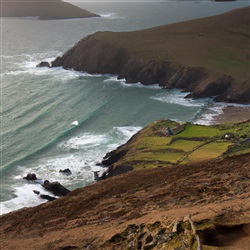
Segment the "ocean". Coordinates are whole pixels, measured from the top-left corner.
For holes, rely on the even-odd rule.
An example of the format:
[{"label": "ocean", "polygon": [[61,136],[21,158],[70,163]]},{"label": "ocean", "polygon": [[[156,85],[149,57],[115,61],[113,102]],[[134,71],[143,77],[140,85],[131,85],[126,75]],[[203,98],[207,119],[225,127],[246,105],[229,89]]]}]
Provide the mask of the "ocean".
[{"label": "ocean", "polygon": [[[145,87],[138,83],[132,84],[126,84],[124,80],[117,80],[115,75],[91,75],[84,72],[67,71],[61,68],[36,68],[37,64],[42,61],[51,61],[65,52],[82,38],[97,31],[126,31],[144,29],[160,25],[188,20],[218,14],[240,7],[249,5],[248,1],[225,2],[221,3],[209,1],[156,1],[152,2],[70,2],[102,16],[99,18],[40,21],[36,17],[18,18],[1,18],[1,134],[0,199],[0,215],[20,208],[33,206],[46,202],[34,194],[33,190],[37,190],[44,194],[50,194],[38,183],[28,182],[22,178],[30,172],[34,172],[40,180],[58,181],[67,188],[71,190],[88,185],[94,182],[93,170],[102,172],[106,169],[97,165],[107,153],[125,142],[144,126],[158,119],[170,119],[182,122],[191,122],[203,124],[210,124],[214,116],[218,115],[226,104],[220,103],[213,103],[210,98],[197,100],[185,99],[186,93],[182,93],[178,90],[164,90],[155,85]],[[69,175],[62,174],[58,170],[69,168],[73,174]],[[73,121],[78,121],[79,126],[72,126]]]}]

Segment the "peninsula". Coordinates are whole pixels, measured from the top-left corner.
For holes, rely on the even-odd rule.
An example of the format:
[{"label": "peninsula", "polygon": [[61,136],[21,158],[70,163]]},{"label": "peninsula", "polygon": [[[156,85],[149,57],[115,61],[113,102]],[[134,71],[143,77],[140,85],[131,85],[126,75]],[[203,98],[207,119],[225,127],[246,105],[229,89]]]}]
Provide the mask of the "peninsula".
[{"label": "peninsula", "polygon": [[60,0],[42,0],[44,1],[36,0],[17,0],[13,1],[5,0],[1,0],[0,11],[0,17],[36,17],[42,20],[68,19],[73,18],[81,18],[94,17],[98,17],[98,15],[87,11],[71,4]]},{"label": "peninsula", "polygon": [[250,7],[245,7],[212,17],[204,18],[142,30],[130,32],[99,32],[84,38],[76,44],[61,57],[59,57],[51,63],[51,67],[56,67],[61,66],[66,69],[73,69],[77,71],[85,71],[89,73],[110,74],[114,74],[120,78],[125,78],[127,83],[134,83],[139,82],[145,85],[152,84],[158,84],[164,88],[179,88],[186,92],[191,92],[188,96],[193,98],[214,97],[215,101],[230,102],[246,104],[250,104],[250,74],[249,76],[250,62],[249,42],[250,34],[249,26],[250,24]]}]

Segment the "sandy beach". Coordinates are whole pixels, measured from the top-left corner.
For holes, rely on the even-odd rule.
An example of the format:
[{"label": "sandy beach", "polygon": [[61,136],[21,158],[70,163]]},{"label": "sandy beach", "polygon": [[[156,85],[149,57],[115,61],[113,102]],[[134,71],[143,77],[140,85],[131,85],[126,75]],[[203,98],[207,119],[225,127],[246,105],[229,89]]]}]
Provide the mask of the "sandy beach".
[{"label": "sandy beach", "polygon": [[246,121],[250,119],[250,106],[243,107],[241,106],[231,106],[229,105],[223,109],[223,113],[215,117],[213,123],[216,124],[225,123],[238,122],[242,122]]}]

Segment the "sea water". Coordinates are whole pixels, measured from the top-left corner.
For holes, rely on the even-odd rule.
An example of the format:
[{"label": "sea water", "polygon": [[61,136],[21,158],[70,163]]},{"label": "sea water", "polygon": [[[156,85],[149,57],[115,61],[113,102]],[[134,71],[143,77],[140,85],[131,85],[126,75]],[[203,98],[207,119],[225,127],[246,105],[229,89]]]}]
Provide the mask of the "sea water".
[{"label": "sea water", "polygon": [[[182,122],[195,122],[209,125],[213,116],[221,112],[224,104],[215,104],[209,99],[192,100],[184,98],[187,93],[182,93],[178,90],[163,90],[155,85],[146,87],[138,83],[132,84],[126,84],[124,80],[118,80],[112,75],[91,75],[84,72],[67,71],[61,68],[36,68],[37,64],[42,61],[51,61],[71,47],[82,38],[97,31],[125,31],[143,29],[159,25],[187,20],[221,13],[239,7],[248,6],[248,1],[242,1],[223,3],[217,3],[209,1],[164,1],[160,2],[122,2],[118,3],[100,2],[72,2],[76,5],[101,15],[99,18],[41,21],[36,18],[1,18],[1,132],[0,201],[0,214],[24,207],[33,206],[46,202],[35,195],[33,189],[45,194],[50,194],[38,183],[28,182],[22,178],[29,172],[34,172],[40,180],[58,181],[70,190],[88,185],[94,182],[93,170],[102,172],[106,170],[98,164],[106,154],[126,141],[144,126],[158,119],[171,119]],[[73,174],[67,176],[58,171],[69,168]],[[78,121],[78,126],[73,126],[72,121]]]}]

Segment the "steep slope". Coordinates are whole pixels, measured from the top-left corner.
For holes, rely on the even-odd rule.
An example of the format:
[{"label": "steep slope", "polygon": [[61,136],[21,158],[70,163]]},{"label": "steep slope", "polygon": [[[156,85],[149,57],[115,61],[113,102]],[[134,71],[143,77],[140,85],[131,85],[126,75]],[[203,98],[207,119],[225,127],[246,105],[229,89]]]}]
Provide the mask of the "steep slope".
[{"label": "steep slope", "polygon": [[[249,121],[238,124],[227,124],[209,127],[183,126],[177,127],[179,138],[174,135],[169,136],[174,140],[170,149],[162,140],[169,140],[165,135],[162,139],[162,126],[176,126],[176,122],[166,121],[159,121],[148,126],[126,144],[112,154],[116,156],[116,168],[122,167],[126,161],[135,170],[103,180],[86,187],[75,190],[56,200],[33,208],[26,208],[0,216],[0,249],[49,249],[53,250],[80,249],[122,249],[195,249],[198,244],[203,245],[203,249],[246,249],[250,242],[250,170]],[[205,150],[195,155],[208,155],[207,160],[192,159],[189,164],[170,164],[158,161],[160,156],[173,154],[187,152],[197,143],[206,141]],[[218,149],[218,143],[224,157],[215,158],[214,152]],[[148,156],[151,156],[151,169],[142,167],[148,164]],[[144,157],[138,161],[128,161],[133,156]],[[126,148],[127,154],[119,154],[119,150]],[[211,142],[213,147],[207,147]],[[201,150],[202,146],[195,149]],[[184,143],[185,138],[189,139]]]},{"label": "steep slope", "polygon": [[5,17],[30,17],[32,16],[39,17],[39,19],[46,20],[60,19],[75,18],[96,17],[99,16],[95,14],[82,9],[71,4],[60,0],[42,0],[44,1],[36,0],[29,0],[31,1],[23,0],[9,1],[5,0],[1,0],[0,11],[0,16]]},{"label": "steep slope", "polygon": [[52,67],[61,66],[66,69],[73,69],[79,71],[86,71],[90,73],[115,74],[120,78],[125,78],[128,83],[139,82],[146,85],[156,83],[165,88],[180,88],[191,93],[189,97],[200,98],[198,97],[216,96],[215,100],[219,101],[245,103],[250,103],[250,91],[249,62],[250,58],[249,45],[250,29],[249,31],[250,17],[250,7],[246,7],[213,17],[200,19],[143,30],[132,32],[98,32],[83,39],[61,57],[59,57],[52,63]]},{"label": "steep slope", "polygon": [[[182,220],[189,212],[199,237],[205,249],[234,249],[247,249],[249,242],[250,207],[249,172],[250,153],[217,161],[188,165],[134,171],[99,182],[84,188],[78,189],[59,199],[33,208],[26,208],[0,217],[0,245],[2,250],[17,249],[92,249],[142,249],[138,246],[146,247],[144,249],[190,249],[196,245],[197,241],[189,226]],[[179,224],[175,230],[174,225]],[[205,244],[211,247],[206,248]]]}]

